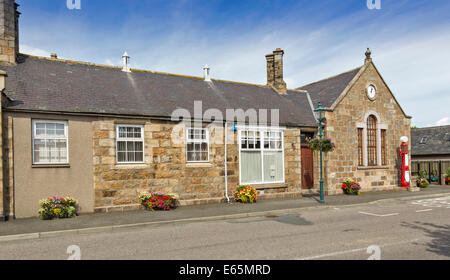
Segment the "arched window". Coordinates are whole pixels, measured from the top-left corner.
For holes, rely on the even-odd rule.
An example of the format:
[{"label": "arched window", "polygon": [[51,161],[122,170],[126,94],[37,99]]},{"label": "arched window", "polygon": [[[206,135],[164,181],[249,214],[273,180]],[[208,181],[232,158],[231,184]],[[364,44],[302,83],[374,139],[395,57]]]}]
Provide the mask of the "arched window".
[{"label": "arched window", "polygon": [[367,120],[367,153],[368,165],[371,166],[375,166],[378,164],[377,155],[377,119],[374,115],[370,115]]}]

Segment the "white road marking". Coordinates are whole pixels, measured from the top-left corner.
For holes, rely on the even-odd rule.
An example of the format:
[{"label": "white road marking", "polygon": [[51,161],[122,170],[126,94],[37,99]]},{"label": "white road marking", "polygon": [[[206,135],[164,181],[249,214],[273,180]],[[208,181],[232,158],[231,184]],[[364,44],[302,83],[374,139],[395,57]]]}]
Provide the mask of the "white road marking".
[{"label": "white road marking", "polygon": [[[340,255],[362,251],[366,251],[367,250],[367,246],[366,248],[361,248],[343,251],[336,252],[318,255],[309,257],[301,258],[296,258],[293,260],[307,260],[318,259],[322,258],[335,256]],[[390,243],[379,246],[381,248],[398,245],[406,244],[416,242],[420,239],[412,239],[414,240],[405,241]]]},{"label": "white road marking", "polygon": [[426,209],[422,210],[417,210],[416,213],[425,212],[431,211],[434,209]]},{"label": "white road marking", "polygon": [[399,215],[399,213],[384,214],[384,215],[370,213],[364,212],[359,211],[361,212],[358,212],[358,213],[366,215],[374,216],[379,217],[385,217]]},{"label": "white road marking", "polygon": [[418,205],[425,207],[434,207],[439,208],[443,207],[450,208],[450,196],[447,196],[443,197],[429,199],[426,199],[418,200],[411,202],[411,204]]}]

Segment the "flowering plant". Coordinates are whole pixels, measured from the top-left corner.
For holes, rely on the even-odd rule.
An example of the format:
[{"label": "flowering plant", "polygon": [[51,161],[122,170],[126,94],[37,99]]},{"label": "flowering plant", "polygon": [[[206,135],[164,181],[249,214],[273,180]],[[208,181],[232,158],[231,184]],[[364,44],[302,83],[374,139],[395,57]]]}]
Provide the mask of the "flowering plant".
[{"label": "flowering plant", "polygon": [[310,149],[314,150],[315,151],[320,151],[322,148],[322,152],[326,152],[325,153],[333,151],[335,147],[335,145],[336,144],[332,143],[331,138],[322,139],[322,140],[318,138],[312,139],[308,138],[307,141],[310,145]]},{"label": "flowering plant", "polygon": [[241,186],[237,188],[235,192],[235,200],[244,203],[252,203],[256,202],[257,198],[257,192],[255,188],[248,186]]},{"label": "flowering plant", "polygon": [[77,200],[69,196],[67,197],[58,197],[54,196],[40,201],[39,218],[42,220],[51,220],[55,218],[71,218],[77,216],[78,202]]},{"label": "flowering plant", "polygon": [[343,183],[341,187],[344,192],[344,193],[352,195],[359,195],[360,193],[361,188],[360,185],[351,178],[347,178]]},{"label": "flowering plant", "polygon": [[447,172],[448,173],[444,175],[445,179],[445,183],[446,185],[450,185],[450,168],[448,168]]},{"label": "flowering plant", "polygon": [[429,182],[428,181],[425,177],[425,173],[424,171],[420,171],[419,174],[419,176],[416,182],[418,187],[423,188],[427,188],[429,186]]},{"label": "flowering plant", "polygon": [[178,201],[178,196],[174,194],[166,194],[161,192],[149,193],[144,192],[139,195],[139,198],[142,205],[148,210],[159,210],[168,211],[168,210],[176,208]]}]

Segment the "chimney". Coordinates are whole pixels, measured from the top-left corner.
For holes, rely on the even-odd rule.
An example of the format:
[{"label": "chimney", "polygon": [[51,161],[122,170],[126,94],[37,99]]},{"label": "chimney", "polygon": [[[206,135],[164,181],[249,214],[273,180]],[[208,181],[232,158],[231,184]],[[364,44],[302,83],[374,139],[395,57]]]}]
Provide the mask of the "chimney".
[{"label": "chimney", "polygon": [[19,37],[18,22],[20,14],[17,10],[18,4],[16,4],[14,0],[0,0],[0,63],[8,65],[15,65],[17,62],[17,56],[19,52]]},{"label": "chimney", "polygon": [[281,94],[287,94],[287,89],[286,84],[283,79],[283,59],[284,51],[278,48],[271,54],[266,55],[267,65],[267,84],[272,87]]},{"label": "chimney", "polygon": [[123,61],[123,66],[122,71],[125,72],[131,72],[130,61],[130,56],[128,55],[126,51],[125,51],[122,57]]},{"label": "chimney", "polygon": [[210,72],[210,68],[207,64],[203,67],[204,73],[204,80],[208,82],[211,82]]}]

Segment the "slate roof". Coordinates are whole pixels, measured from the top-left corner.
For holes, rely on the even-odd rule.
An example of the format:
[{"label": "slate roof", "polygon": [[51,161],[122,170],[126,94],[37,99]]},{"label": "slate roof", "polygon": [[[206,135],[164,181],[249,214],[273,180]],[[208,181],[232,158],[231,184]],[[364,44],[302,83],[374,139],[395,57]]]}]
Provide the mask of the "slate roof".
[{"label": "slate roof", "polygon": [[[411,129],[411,146],[413,156],[424,155],[450,155],[450,125],[446,126],[431,127]],[[426,143],[421,144],[420,142],[425,136],[427,139]]]},{"label": "slate roof", "polygon": [[297,102],[292,102],[288,97],[279,94],[270,87],[266,86],[214,80],[210,83],[206,82],[201,78],[138,70],[134,70],[130,73],[122,72],[120,67],[109,67],[77,62],[36,57],[27,55],[21,55],[17,66],[0,66],[7,73],[5,94],[14,101],[6,109],[80,113],[109,114],[154,117],[170,117],[173,111],[178,108],[188,109],[193,116],[194,101],[202,101],[203,112],[211,108],[217,108],[225,114],[225,109],[279,109],[280,117],[280,124],[296,126],[317,126],[305,93],[297,92],[290,92],[289,96],[295,94]]},{"label": "slate roof", "polygon": [[323,106],[329,108],[340,95],[351,81],[355,77],[362,67],[357,68],[349,71],[338,75],[303,86],[297,89],[308,91],[310,95],[315,109],[318,105],[319,99]]}]

